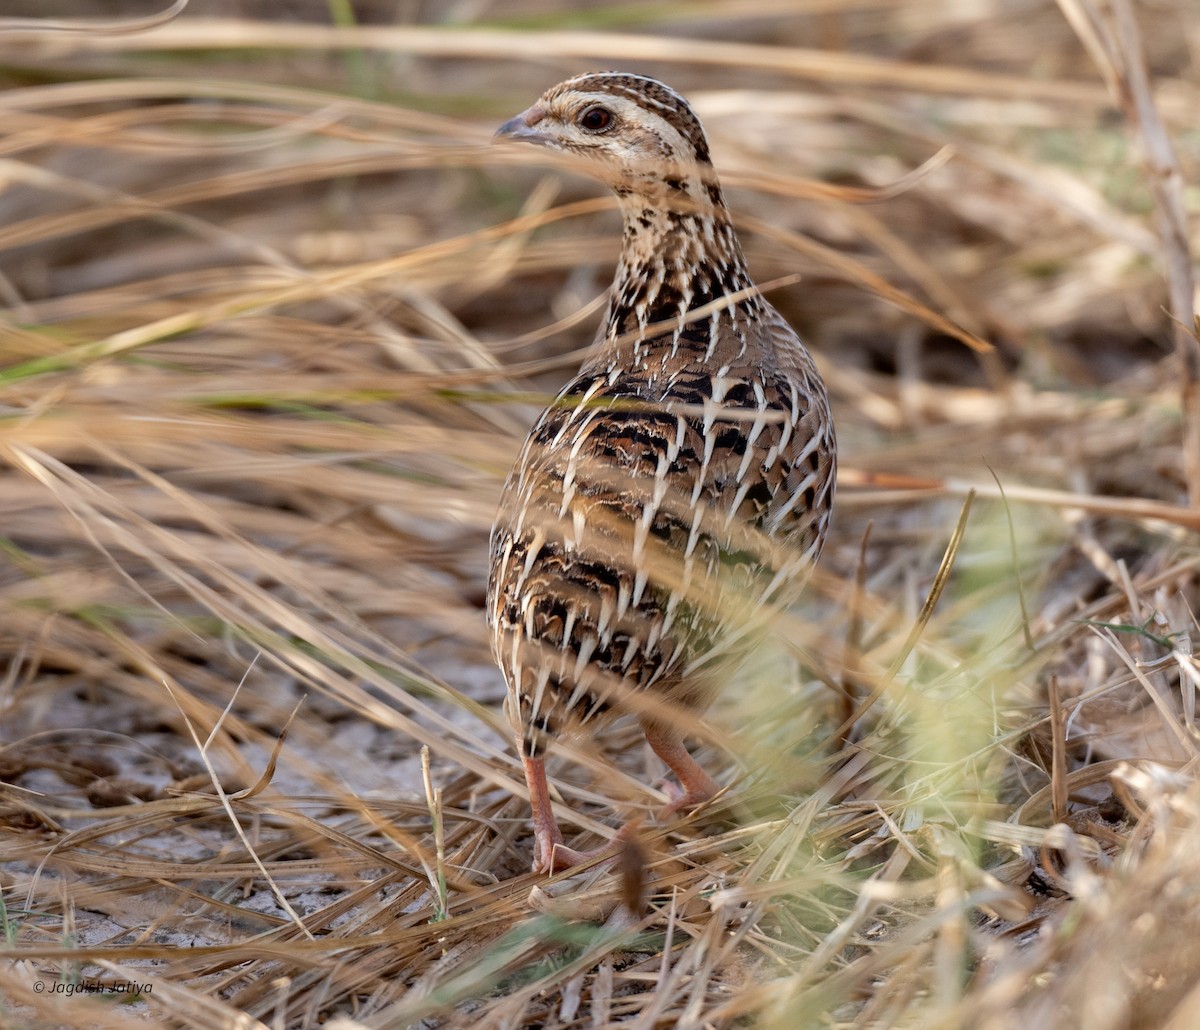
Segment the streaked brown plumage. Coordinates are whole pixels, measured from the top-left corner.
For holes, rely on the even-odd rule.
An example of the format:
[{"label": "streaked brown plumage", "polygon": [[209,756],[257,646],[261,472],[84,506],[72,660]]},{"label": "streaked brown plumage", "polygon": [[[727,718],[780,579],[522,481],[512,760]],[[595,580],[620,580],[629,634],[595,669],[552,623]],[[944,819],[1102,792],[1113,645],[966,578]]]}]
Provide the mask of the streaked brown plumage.
[{"label": "streaked brown plumage", "polygon": [[794,600],[822,546],[833,500],[836,447],[826,391],[807,350],[790,327],[753,287],[712,167],[702,126],[684,99],[656,80],[616,72],[580,75],[549,90],[535,105],[500,128],[498,135],[576,154],[619,195],[624,215],[623,248],[605,321],[587,363],[534,425],[504,489],[492,536],[488,607],[494,652],[509,685],[507,709],[524,763],[536,833],[535,871],[567,868],[587,856],[566,848],[550,806],[543,755],[555,736],[598,718],[629,711],[640,718],[650,745],[680,779],[682,791],[666,812],[707,799],[718,788],[684,748],[680,714],[702,710],[778,609]]}]

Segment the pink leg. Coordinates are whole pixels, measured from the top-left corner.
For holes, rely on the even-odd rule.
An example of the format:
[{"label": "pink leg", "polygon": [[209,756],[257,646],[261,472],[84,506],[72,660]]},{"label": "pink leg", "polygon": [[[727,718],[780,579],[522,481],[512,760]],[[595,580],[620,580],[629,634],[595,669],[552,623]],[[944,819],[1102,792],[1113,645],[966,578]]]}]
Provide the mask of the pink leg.
[{"label": "pink leg", "polygon": [[668,792],[674,795],[669,803],[659,813],[659,821],[665,821],[681,809],[693,807],[709,799],[719,791],[719,786],[701,767],[687,750],[683,742],[682,734],[651,720],[643,720],[642,725],[647,741],[652,749],[676,775],[682,788],[682,792],[676,793],[672,785],[668,784]]},{"label": "pink leg", "polygon": [[524,770],[531,801],[533,826],[535,834],[535,853],[531,871],[552,873],[571,868],[613,850],[613,844],[589,851],[578,851],[566,846],[552,810],[544,762],[541,758],[523,757]]}]

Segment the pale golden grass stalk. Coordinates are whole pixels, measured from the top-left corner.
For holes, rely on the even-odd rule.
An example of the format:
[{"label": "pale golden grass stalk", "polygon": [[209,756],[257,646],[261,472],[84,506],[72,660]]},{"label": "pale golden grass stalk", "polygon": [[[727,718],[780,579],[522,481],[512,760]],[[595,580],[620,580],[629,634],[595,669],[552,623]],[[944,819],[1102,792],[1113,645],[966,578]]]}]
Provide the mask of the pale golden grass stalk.
[{"label": "pale golden grass stalk", "polygon": [[[1134,1011],[1179,1028],[1194,1023],[1196,824],[1194,704],[1200,552],[1177,383],[1164,384],[1144,340],[1169,341],[1174,298],[1146,258],[1173,260],[1140,205],[1155,184],[1127,181],[1110,155],[1124,137],[1097,117],[1108,97],[1052,3],[1017,21],[986,9],[970,24],[905,0],[876,0],[855,15],[818,3],[759,5],[761,41],[739,38],[749,4],[591,11],[607,31],[576,30],[554,15],[540,27],[328,26],[191,18],[136,36],[37,35],[8,50],[13,62],[38,61],[40,85],[5,82],[0,218],[0,930],[0,1021],[66,1026],[311,1027],[339,1017],[359,1027],[736,1025],[1033,1026],[1066,1014],[1113,1028]],[[814,343],[836,400],[843,469],[835,534],[805,600],[696,730],[704,762],[731,788],[705,809],[662,828],[643,818],[633,888],[601,869],[549,882],[530,877],[523,778],[508,745],[480,607],[487,534],[498,488],[531,417],[579,362],[616,249],[614,205],[569,173],[487,148],[490,130],[556,77],[593,61],[658,70],[698,101],[760,281]],[[567,830],[592,843],[662,803],[635,728],[616,724],[602,743],[564,742],[553,778]],[[1155,101],[1182,175],[1198,160],[1185,125],[1197,106],[1186,63],[1164,64]],[[154,983],[135,1006],[45,991],[46,983]],[[381,101],[348,96],[336,52],[365,53]],[[1170,4],[1139,12],[1141,38],[1171,54]],[[873,48],[894,37],[922,59]],[[1030,76],[1034,54],[1057,62]]]},{"label": "pale golden grass stalk", "polygon": [[1184,419],[1183,451],[1190,506],[1200,508],[1200,342],[1196,308],[1196,281],[1187,207],[1184,196],[1186,178],[1153,95],[1151,81],[1133,7],[1128,0],[1110,0],[1101,7],[1090,0],[1058,0],[1062,9],[1098,66],[1115,101],[1120,105],[1138,138],[1147,183],[1154,198],[1160,244],[1159,257],[1168,284],[1181,408]]}]

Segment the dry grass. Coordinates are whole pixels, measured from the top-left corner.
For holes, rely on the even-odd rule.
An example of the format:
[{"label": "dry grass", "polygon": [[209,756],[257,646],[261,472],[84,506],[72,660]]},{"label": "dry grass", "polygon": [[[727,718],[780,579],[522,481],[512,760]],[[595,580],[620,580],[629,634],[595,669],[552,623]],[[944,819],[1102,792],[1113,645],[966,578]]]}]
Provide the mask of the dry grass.
[{"label": "dry grass", "polygon": [[[360,5],[390,24],[328,27],[345,6],[298,5],[294,22],[263,21],[267,6],[227,1],[142,32],[101,34],[1,20],[3,135],[0,139],[0,655],[0,1026],[89,1027],[526,1026],[1195,1027],[1200,823],[1195,707],[1200,576],[1200,409],[1193,315],[1200,31],[1187,0],[932,4],[898,0],[579,7],[499,2],[457,24],[398,25],[391,7]],[[835,533],[803,605],[709,715],[703,761],[733,788],[706,810],[662,828],[647,819],[620,872],[533,879],[525,788],[498,715],[502,684],[488,657],[482,615],[486,537],[500,484],[535,408],[567,378],[591,336],[618,242],[612,202],[540,155],[489,148],[490,130],[560,76],[597,65],[659,73],[696,100],[760,281],[813,344],[833,393],[843,459]],[[639,734],[619,724],[596,746],[564,745],[554,775],[567,825],[589,843],[662,803]]]}]

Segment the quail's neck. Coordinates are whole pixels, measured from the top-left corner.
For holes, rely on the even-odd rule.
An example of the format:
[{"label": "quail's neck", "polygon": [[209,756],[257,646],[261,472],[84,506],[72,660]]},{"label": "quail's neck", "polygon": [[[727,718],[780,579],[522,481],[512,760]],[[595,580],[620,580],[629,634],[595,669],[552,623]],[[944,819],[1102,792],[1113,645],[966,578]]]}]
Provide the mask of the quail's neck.
[{"label": "quail's neck", "polygon": [[[643,339],[650,345],[661,336],[669,343],[677,336],[687,313],[726,296],[752,287],[745,260],[718,187],[714,184],[704,185],[702,201],[685,189],[670,190],[666,197],[618,190],[624,216],[623,246],[613,286],[605,334],[607,341],[638,334],[657,323],[668,323]],[[753,294],[735,304],[749,316],[762,302]],[[740,312],[728,314],[735,319]]]}]

